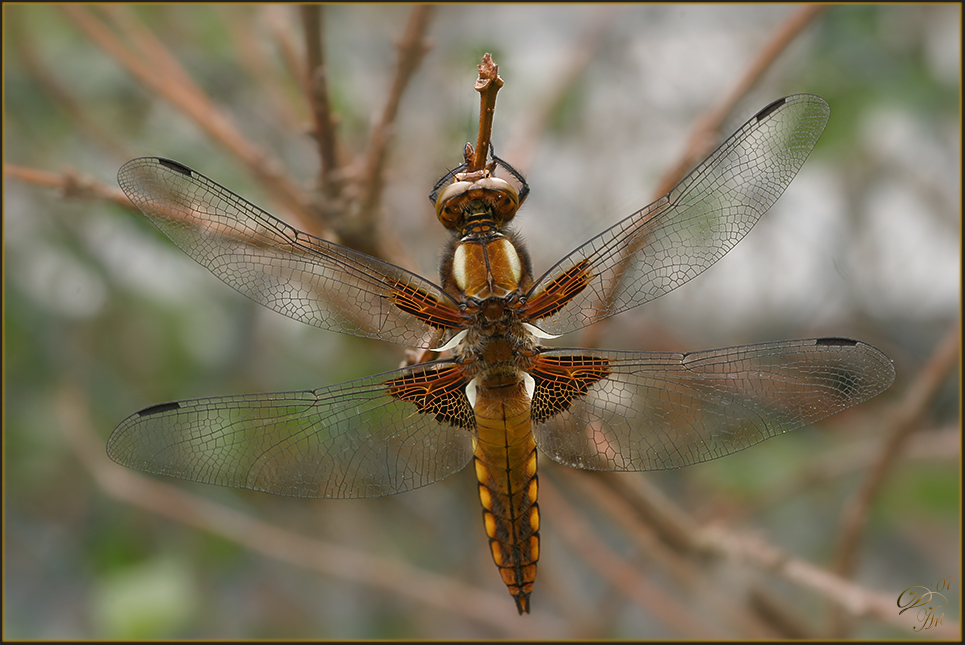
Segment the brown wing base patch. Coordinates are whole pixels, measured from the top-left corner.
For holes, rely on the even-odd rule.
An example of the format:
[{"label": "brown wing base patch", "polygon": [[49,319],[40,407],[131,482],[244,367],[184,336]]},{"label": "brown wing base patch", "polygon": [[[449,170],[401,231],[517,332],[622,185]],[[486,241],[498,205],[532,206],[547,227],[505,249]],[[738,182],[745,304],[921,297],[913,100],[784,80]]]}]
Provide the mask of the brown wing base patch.
[{"label": "brown wing base patch", "polygon": [[554,314],[558,312],[577,295],[587,287],[592,276],[589,260],[585,259],[562,274],[552,280],[538,293],[529,298],[522,312],[527,321],[535,321]]},{"label": "brown wing base patch", "polygon": [[563,355],[561,356],[539,356],[529,371],[536,384],[532,405],[532,420],[537,423],[542,422],[567,409],[577,397],[585,395],[591,386],[610,375],[609,361],[600,357],[581,355]]},{"label": "brown wing base patch", "polygon": [[413,403],[421,413],[433,415],[437,421],[468,430],[475,429],[475,416],[464,391],[465,386],[468,381],[461,365],[453,365],[441,369],[429,368],[414,371],[402,377],[386,382],[389,394],[397,399]]},{"label": "brown wing base patch", "polygon": [[397,282],[392,286],[392,301],[401,310],[415,317],[436,329],[462,329],[466,323],[465,315],[458,309],[445,304],[433,296],[419,289]]}]

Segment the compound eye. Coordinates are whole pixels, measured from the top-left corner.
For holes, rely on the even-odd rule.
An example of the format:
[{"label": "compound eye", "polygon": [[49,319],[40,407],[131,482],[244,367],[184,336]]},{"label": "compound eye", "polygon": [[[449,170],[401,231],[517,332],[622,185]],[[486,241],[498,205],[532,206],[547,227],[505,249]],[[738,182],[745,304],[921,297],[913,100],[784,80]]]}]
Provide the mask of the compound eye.
[{"label": "compound eye", "polygon": [[520,205],[518,194],[514,187],[506,181],[495,177],[490,177],[476,182],[476,186],[485,190],[485,199],[490,205],[495,219],[502,223],[507,222],[513,218]]},{"label": "compound eye", "polygon": [[446,188],[438,197],[435,203],[437,219],[448,229],[460,230],[462,222],[465,204],[469,199],[468,191],[473,187],[475,182],[457,181]]},{"label": "compound eye", "polygon": [[471,181],[457,181],[443,190],[436,201],[436,216],[446,228],[461,231],[464,224],[467,211],[478,211],[480,205],[491,213],[492,220],[497,227],[511,220],[519,206],[519,197],[514,187],[504,180],[493,177],[486,177]]}]

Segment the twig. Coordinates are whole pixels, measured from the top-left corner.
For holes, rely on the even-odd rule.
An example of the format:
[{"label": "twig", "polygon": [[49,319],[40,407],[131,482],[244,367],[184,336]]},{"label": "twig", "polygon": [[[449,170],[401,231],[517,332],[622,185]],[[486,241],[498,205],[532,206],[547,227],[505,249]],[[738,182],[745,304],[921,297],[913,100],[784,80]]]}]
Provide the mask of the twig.
[{"label": "twig", "polygon": [[785,639],[801,640],[806,639],[815,639],[817,635],[811,625],[806,625],[797,614],[781,603],[777,602],[773,595],[755,585],[748,594],[748,604],[753,611],[757,615]]},{"label": "twig", "polygon": [[663,195],[670,191],[692,167],[707,155],[717,140],[721,126],[737,105],[755,85],[791,42],[828,7],[824,5],[804,5],[799,8],[773,35],[764,45],[743,75],[725,97],[712,109],[701,117],[691,132],[684,154],[675,166],[663,176],[654,195],[655,198]]},{"label": "twig", "polygon": [[[749,534],[740,534],[712,527],[707,527],[702,530],[701,540],[706,544],[708,551],[736,562],[744,562],[771,572],[801,587],[811,590],[840,608],[852,617],[872,617],[883,623],[905,629],[909,627],[907,618],[900,616],[896,604],[896,596],[883,594],[869,590],[802,560],[793,557],[756,536]],[[936,637],[945,637],[956,634],[959,628],[957,622],[947,621],[936,631]]]},{"label": "twig", "polygon": [[480,95],[480,109],[479,126],[476,145],[471,157],[467,156],[467,172],[476,172],[484,169],[487,163],[491,141],[492,127],[497,93],[504,83],[498,75],[498,66],[494,62],[490,54],[485,53],[478,67],[478,76],[474,87]]},{"label": "twig", "polygon": [[340,188],[338,160],[336,154],[336,126],[332,111],[328,89],[324,51],[322,40],[324,32],[324,7],[319,5],[300,5],[305,43],[306,63],[304,86],[314,124],[312,135],[317,145],[320,161],[318,183],[327,204],[338,203]]},{"label": "twig", "polygon": [[575,550],[613,585],[656,620],[664,622],[667,628],[680,633],[686,638],[707,639],[715,637],[716,633],[712,628],[637,572],[600,540],[596,538],[587,520],[568,505],[564,496],[548,481],[542,481],[540,493],[540,502],[550,516],[555,517],[554,522],[566,527],[566,531],[561,534],[569,540]]},{"label": "twig", "polygon": [[[689,516],[671,502],[656,488],[649,485],[644,477],[623,473],[584,473],[571,469],[563,469],[564,477],[579,483],[573,489],[587,498],[591,505],[610,517],[637,546],[639,552],[647,555],[648,561],[664,570],[664,575],[668,574],[679,581],[686,593],[700,593],[702,599],[708,602],[717,616],[723,617],[746,637],[762,639],[777,636],[757,616],[749,612],[735,597],[732,589],[721,590],[711,587],[712,580],[707,574],[699,539],[700,526]],[[568,532],[568,526],[560,529]]]},{"label": "twig", "polygon": [[398,58],[393,83],[380,118],[373,131],[364,166],[357,215],[351,222],[352,230],[342,230],[343,238],[353,247],[373,255],[379,255],[377,243],[373,234],[375,221],[384,185],[384,169],[401,99],[409,81],[429,48],[426,35],[435,7],[431,5],[415,5],[412,10],[402,41],[397,45]]},{"label": "twig", "polygon": [[[692,558],[711,556],[738,563],[744,563],[770,572],[800,587],[811,590],[854,618],[871,617],[884,623],[908,629],[908,621],[899,615],[895,604],[896,598],[860,586],[836,574],[800,559],[792,557],[757,535],[733,531],[717,526],[699,525],[642,478],[623,475],[606,474],[599,479],[632,504],[633,513],[624,511],[617,516],[629,522],[635,512],[663,537],[663,542],[674,548],[662,554],[659,559],[664,562],[673,551]],[[957,633],[958,624],[946,620],[943,628],[950,634]]]},{"label": "twig", "polygon": [[61,9],[97,44],[112,56],[150,90],[173,104],[191,118],[213,139],[222,145],[244,163],[252,174],[295,216],[299,219],[303,229],[318,236],[323,236],[317,220],[313,217],[302,192],[284,176],[272,168],[273,164],[267,161],[268,155],[247,140],[224,113],[197,87],[166,48],[147,31],[122,11],[112,9],[107,15],[123,23],[124,31],[139,42],[140,53],[136,53],[112,33],[89,9],[79,5],[60,5]]},{"label": "twig", "polygon": [[[808,5],[798,10],[789,20],[784,23],[762,49],[747,71],[723,101],[700,119],[691,134],[683,156],[671,170],[665,174],[655,193],[655,197],[663,196],[670,191],[691,168],[707,154],[716,140],[721,125],[737,103],[786,47],[824,8],[819,5]],[[605,327],[604,323],[589,326],[582,334],[584,347],[596,347],[599,343],[599,337]],[[619,284],[627,263],[635,250],[647,240],[644,236],[639,236],[634,246],[626,250],[622,268],[616,271],[616,278],[612,283],[614,288]],[[604,296],[601,308],[606,309],[613,293],[609,290]]]},{"label": "twig", "polygon": [[138,211],[120,189],[111,187],[81,176],[72,171],[67,171],[61,174],[43,170],[8,164],[4,164],[4,175],[24,182],[56,189],[64,198],[90,200],[106,200],[136,212]]}]

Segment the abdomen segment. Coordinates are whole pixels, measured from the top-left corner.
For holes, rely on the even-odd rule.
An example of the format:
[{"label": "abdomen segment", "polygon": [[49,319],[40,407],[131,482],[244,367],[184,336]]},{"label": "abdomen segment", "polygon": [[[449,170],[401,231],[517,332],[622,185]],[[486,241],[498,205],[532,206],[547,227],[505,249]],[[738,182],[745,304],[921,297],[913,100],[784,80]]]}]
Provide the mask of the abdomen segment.
[{"label": "abdomen segment", "polygon": [[536,575],[536,565],[539,555],[539,514],[537,502],[537,463],[536,448],[531,430],[529,398],[519,383],[519,390],[514,397],[491,396],[504,388],[479,388],[475,407],[478,433],[478,441],[474,456],[474,465],[479,485],[478,490],[483,509],[483,517],[493,559],[521,614],[529,611],[529,598]]}]

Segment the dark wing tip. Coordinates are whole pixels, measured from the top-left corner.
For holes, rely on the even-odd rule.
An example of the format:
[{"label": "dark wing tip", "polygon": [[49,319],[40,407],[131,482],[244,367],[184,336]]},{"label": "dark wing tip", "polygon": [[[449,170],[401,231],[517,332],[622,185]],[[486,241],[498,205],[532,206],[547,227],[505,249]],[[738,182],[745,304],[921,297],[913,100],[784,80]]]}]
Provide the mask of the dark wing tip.
[{"label": "dark wing tip", "polygon": [[141,410],[137,414],[138,416],[142,417],[174,410],[180,409],[181,405],[177,402],[169,402],[167,403],[163,403],[150,406]]},{"label": "dark wing tip", "polygon": [[787,96],[776,100],[764,107],[757,113],[755,117],[757,121],[761,121],[775,111],[787,101]]},{"label": "dark wing tip", "polygon": [[181,174],[190,177],[193,171],[186,166],[175,161],[163,158],[157,158],[157,162],[161,165]]},{"label": "dark wing tip", "polygon": [[858,345],[859,341],[847,338],[835,337],[828,337],[816,339],[815,344],[817,346],[854,346]]}]

